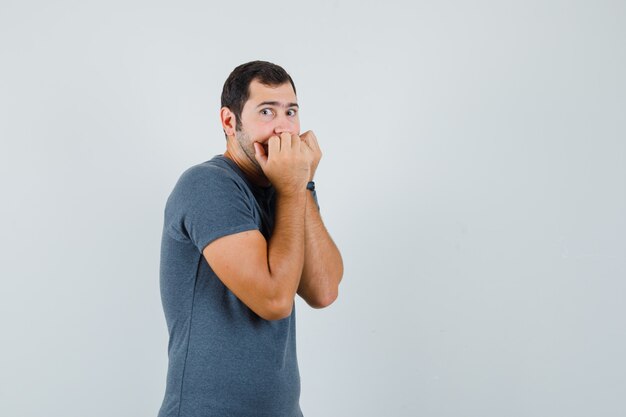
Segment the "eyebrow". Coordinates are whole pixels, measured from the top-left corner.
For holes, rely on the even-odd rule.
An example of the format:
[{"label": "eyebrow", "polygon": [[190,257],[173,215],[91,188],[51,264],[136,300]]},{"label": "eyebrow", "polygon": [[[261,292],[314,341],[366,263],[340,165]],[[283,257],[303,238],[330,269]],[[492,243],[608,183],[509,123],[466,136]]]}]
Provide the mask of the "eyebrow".
[{"label": "eyebrow", "polygon": [[282,106],[280,102],[276,101],[265,101],[255,106],[258,108],[262,106],[268,105],[273,106],[290,108],[288,107],[295,107],[299,108],[299,105],[296,103],[288,103],[284,106]]}]

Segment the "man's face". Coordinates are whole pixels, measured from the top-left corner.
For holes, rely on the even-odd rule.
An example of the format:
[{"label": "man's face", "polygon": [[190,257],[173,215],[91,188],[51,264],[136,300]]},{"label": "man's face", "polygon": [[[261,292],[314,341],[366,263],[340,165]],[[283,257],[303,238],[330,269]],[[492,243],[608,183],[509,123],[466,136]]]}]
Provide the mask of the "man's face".
[{"label": "man's face", "polygon": [[267,155],[268,150],[267,143],[270,137],[285,132],[292,134],[300,134],[300,126],[297,99],[292,87],[289,82],[276,86],[267,86],[253,79],[249,87],[249,99],[244,105],[241,115],[241,130],[236,131],[236,139],[241,147],[253,164],[261,169],[255,157],[254,142],[259,142],[264,148]]}]

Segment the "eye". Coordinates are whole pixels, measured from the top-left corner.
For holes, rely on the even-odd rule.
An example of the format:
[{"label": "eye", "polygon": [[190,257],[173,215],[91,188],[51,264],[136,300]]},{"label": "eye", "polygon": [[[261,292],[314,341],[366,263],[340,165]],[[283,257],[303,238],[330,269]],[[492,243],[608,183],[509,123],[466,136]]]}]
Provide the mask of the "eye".
[{"label": "eye", "polygon": [[269,108],[265,108],[261,110],[260,113],[261,114],[265,116],[269,116],[273,115],[273,111]]},{"label": "eye", "polygon": [[297,114],[297,110],[295,109],[290,109],[287,111],[287,115],[291,117],[295,116]]}]

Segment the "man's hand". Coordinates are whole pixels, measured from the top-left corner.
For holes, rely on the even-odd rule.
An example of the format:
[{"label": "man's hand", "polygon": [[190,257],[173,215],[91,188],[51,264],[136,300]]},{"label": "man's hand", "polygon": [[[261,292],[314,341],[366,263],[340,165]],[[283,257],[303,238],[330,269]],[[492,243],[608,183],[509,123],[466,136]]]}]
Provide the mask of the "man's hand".
[{"label": "man's hand", "polygon": [[261,144],[257,142],[254,143],[255,151],[255,156],[261,167],[264,173],[279,194],[292,194],[305,189],[311,175],[310,171],[313,163],[314,153],[306,142],[302,140],[298,135],[292,135],[287,132],[283,132],[280,136],[272,136],[268,141],[268,153],[266,154]]},{"label": "man's hand", "polygon": [[312,152],[312,161],[311,165],[309,181],[312,181],[317,168],[322,157],[322,153],[320,148],[316,137],[313,131],[309,130],[300,136],[300,139],[306,143]]}]

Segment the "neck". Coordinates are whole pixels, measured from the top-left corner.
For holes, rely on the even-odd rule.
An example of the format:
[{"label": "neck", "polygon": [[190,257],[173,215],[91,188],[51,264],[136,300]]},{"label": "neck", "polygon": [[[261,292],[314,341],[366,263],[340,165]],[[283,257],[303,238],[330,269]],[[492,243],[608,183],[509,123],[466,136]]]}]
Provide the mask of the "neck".
[{"label": "neck", "polygon": [[227,149],[224,153],[223,156],[228,158],[234,162],[242,171],[250,182],[260,187],[269,187],[271,184],[259,166],[251,161],[249,157],[239,148],[235,149],[231,146],[231,142],[230,139],[227,143]]}]

